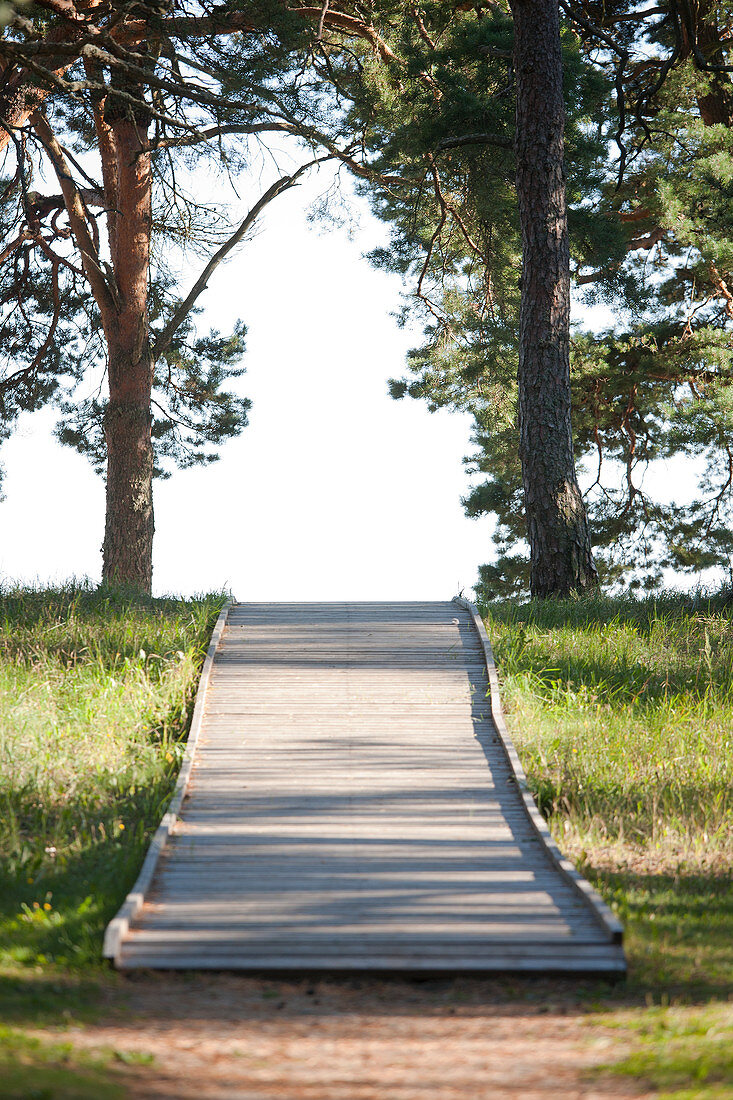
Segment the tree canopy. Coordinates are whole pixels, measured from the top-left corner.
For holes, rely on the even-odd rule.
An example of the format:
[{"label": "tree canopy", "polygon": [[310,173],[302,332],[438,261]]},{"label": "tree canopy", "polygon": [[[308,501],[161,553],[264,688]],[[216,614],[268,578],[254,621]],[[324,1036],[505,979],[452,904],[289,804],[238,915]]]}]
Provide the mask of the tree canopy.
[{"label": "tree canopy", "polygon": [[[730,11],[725,5],[661,5],[640,11],[637,4],[563,4],[567,179],[571,251],[576,287],[587,304],[611,307],[615,323],[605,335],[575,330],[572,341],[573,430],[601,577],[653,587],[668,567],[697,574],[708,565],[731,569],[730,341],[731,300],[730,203],[731,158]],[[489,476],[465,500],[469,515],[496,515],[497,562],[482,569],[484,596],[527,592],[528,571],[518,438],[516,377],[519,318],[519,225],[512,175],[513,27],[507,10],[496,4],[479,11],[446,14],[432,71],[443,89],[456,89],[453,111],[435,111],[426,88],[416,80],[399,133],[415,157],[433,155],[438,186],[424,185],[419,202],[376,198],[377,209],[394,227],[393,247],[374,259],[404,273],[413,287],[405,308],[424,307],[427,340],[411,354],[409,374],[392,382],[392,394],[426,400],[431,408],[456,407],[472,413],[476,426],[472,468]],[[677,491],[672,499],[643,481],[648,465],[687,457],[699,489],[688,501]],[[385,138],[384,155],[398,162],[403,150]],[[413,48],[425,54],[433,49],[423,36],[413,34]],[[411,126],[409,111],[425,122]]]},{"label": "tree canopy", "polygon": [[[114,375],[112,346],[120,331],[120,284],[135,254],[139,326],[128,331],[118,389],[150,376],[137,428],[126,425],[120,441],[150,436],[138,484],[173,462],[211,461],[218,442],[245,424],[247,401],[227,387],[238,372],[245,331],[240,321],[229,335],[199,335],[194,324],[195,303],[214,264],[242,239],[264,204],[295,183],[308,164],[330,157],[347,166],[391,231],[390,247],[373,253],[373,262],[401,273],[409,286],[404,308],[423,317],[426,336],[391,393],[470,412],[476,425],[472,467],[487,476],[465,501],[469,515],[495,514],[497,562],[482,569],[483,595],[526,592],[529,577],[518,414],[522,236],[515,177],[517,67],[514,18],[507,0],[477,5],[397,2],[302,4],[284,2],[87,4],[81,0],[40,0],[8,25],[1,40],[0,137],[10,156],[3,182],[0,270],[6,361],[0,392],[5,434],[19,411],[56,399],[64,414],[60,435],[101,465],[110,460],[110,404],[101,396],[77,397],[88,364]],[[733,313],[733,256],[731,248],[731,5],[667,0],[647,9],[630,2],[561,1],[565,167],[571,262],[578,294],[613,311],[614,323],[606,334],[572,333],[571,363],[574,445],[602,578],[654,585],[666,566],[698,572],[709,565],[731,568],[731,449],[730,324]],[[186,195],[182,182],[206,162],[233,177],[245,170],[257,143],[294,141],[301,167],[283,174],[235,226],[205,194]],[[650,462],[693,456],[699,489],[693,500],[656,494],[642,476]],[[165,259],[177,243],[201,254],[202,271],[185,293]],[[120,183],[128,167],[129,223],[149,226],[121,244]],[[146,532],[153,539],[150,493]],[[39,185],[42,169],[57,187]]]}]

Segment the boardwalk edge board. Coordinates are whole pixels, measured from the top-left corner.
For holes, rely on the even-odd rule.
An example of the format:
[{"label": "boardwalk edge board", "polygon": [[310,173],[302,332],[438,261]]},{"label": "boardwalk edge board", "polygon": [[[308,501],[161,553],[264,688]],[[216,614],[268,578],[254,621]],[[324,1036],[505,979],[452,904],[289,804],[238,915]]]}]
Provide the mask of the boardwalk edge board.
[{"label": "boardwalk edge board", "polygon": [[103,956],[118,962],[122,942],[128,933],[131,923],[141,911],[160,858],[167,841],[176,823],[189,782],[204,714],[205,700],[215,655],[220,642],[230,609],[235,604],[231,599],[223,606],[213,630],[199,680],[191,724],[179,776],[167,809],[152,839],[139,874],[133,886],[119,910],[106,928],[103,945]]},{"label": "boardwalk edge board", "polygon": [[591,885],[578,871],[572,862],[564,856],[555,842],[530,790],[520,759],[508,733],[500,697],[498,673],[490,641],[482,619],[476,606],[462,596],[455,596],[453,602],[469,612],[483,648],[490,686],[490,705],[494,725],[505,753],[531,823],[552,862],[564,878],[578,893],[588,905],[599,924],[605,929],[612,943],[621,944],[623,939],[623,925]]}]

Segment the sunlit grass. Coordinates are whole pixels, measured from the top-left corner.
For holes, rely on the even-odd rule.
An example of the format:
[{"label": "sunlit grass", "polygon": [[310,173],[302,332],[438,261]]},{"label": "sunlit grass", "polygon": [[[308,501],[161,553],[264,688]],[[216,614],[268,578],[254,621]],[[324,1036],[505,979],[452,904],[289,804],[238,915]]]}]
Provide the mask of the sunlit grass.
[{"label": "sunlit grass", "polygon": [[733,890],[730,877],[733,848],[733,624],[728,596],[704,601],[669,595],[658,599],[585,599],[493,607],[486,622],[497,657],[508,724],[540,806],[561,846],[570,853],[624,922],[629,979],[594,1001],[594,1021],[618,1027],[633,1051],[605,1070],[675,1100],[720,1100],[733,1097],[731,1051],[733,976]]},{"label": "sunlit grass", "polygon": [[699,608],[680,598],[651,600],[597,600],[539,603],[493,610],[487,620],[501,673],[508,720],[542,809],[575,855],[592,852],[592,862],[607,860],[616,867],[622,851],[626,859],[643,858],[646,867],[656,859],[660,870],[722,869],[729,866],[733,850],[733,624],[727,602],[711,600]]},{"label": "sunlit grass", "polygon": [[172,788],[199,670],[223,596],[190,600],[145,600],[120,592],[70,587],[62,590],[0,592],[0,961],[13,964],[56,963],[63,966],[99,963],[102,929],[134,879],[144,851]]}]

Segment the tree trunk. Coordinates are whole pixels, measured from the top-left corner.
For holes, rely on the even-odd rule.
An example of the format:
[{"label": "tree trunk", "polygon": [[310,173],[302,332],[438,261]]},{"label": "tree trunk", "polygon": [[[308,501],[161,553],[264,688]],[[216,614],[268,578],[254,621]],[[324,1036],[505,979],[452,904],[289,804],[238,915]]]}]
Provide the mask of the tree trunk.
[{"label": "tree trunk", "polygon": [[129,350],[109,348],[110,395],[105,417],[105,433],[107,449],[106,514],[103,550],[103,580],[108,583],[129,585],[150,594],[152,588],[152,553],[154,526],[152,491],[153,461],[150,406],[152,367],[148,348],[137,362],[131,361]]},{"label": "tree trunk", "polygon": [[33,116],[33,126],[42,141],[57,174],[74,239],[82,259],[85,276],[99,308],[108,352],[109,401],[105,422],[108,467],[106,522],[103,549],[103,580],[108,583],[127,584],[150,594],[152,586],[152,554],[154,526],[152,496],[153,456],[151,408],[153,365],[148,320],[148,286],[152,221],[152,190],[151,157],[146,150],[149,119],[144,108],[131,111],[117,99],[106,106],[100,99],[93,104],[100,149],[111,265],[103,261],[78,188],[73,180],[65,153],[43,113],[37,110]]},{"label": "tree trunk", "polygon": [[531,592],[534,597],[561,596],[596,585],[597,576],[592,557],[587,519],[575,472],[570,415],[569,326],[570,271],[564,172],[564,114],[558,0],[513,0],[517,92],[516,127],[516,179],[523,252],[519,363],[519,407],[520,451],[531,562]]},{"label": "tree trunk", "polygon": [[[712,72],[707,75],[707,92],[696,99],[701,117],[706,126],[722,125],[730,129],[733,116],[733,91],[730,74],[726,72]],[[715,64],[720,64],[724,59],[724,38],[726,34],[718,18],[719,14],[717,0],[702,0],[696,6],[694,14],[697,45],[700,51],[707,60]],[[689,57],[692,49],[684,19],[682,25],[683,56]],[[722,24],[727,21],[723,17]]]},{"label": "tree trunk", "polygon": [[114,284],[114,308],[110,310],[104,327],[108,345],[109,381],[109,402],[105,418],[107,457],[106,516],[103,550],[103,580],[108,583],[130,585],[149,594],[152,589],[152,560],[154,525],[152,486],[154,460],[151,433],[151,404],[153,369],[148,321],[148,285],[150,254],[152,181],[150,155],[140,151],[147,142],[147,119],[120,109],[113,101],[104,116],[97,119],[104,165],[103,174],[109,209],[108,225]]}]

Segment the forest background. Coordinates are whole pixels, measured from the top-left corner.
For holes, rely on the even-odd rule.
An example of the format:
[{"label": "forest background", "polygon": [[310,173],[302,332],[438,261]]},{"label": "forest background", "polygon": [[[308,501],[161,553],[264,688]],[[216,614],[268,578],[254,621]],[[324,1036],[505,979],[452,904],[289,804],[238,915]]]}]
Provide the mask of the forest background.
[{"label": "forest background", "polygon": [[[178,86],[164,65],[162,78],[146,76],[138,55],[84,55],[85,83],[66,61],[63,81],[43,66],[57,22],[70,17],[51,3],[38,25],[16,18],[3,47],[12,74],[23,56],[33,84],[54,86],[50,120],[75,150],[77,224],[67,198],[30,191],[30,178],[49,156],[61,184],[73,174],[53,151],[46,104],[12,137],[22,157],[4,189],[7,226],[22,230],[2,253],[8,378],[1,383],[8,431],[17,410],[53,400],[64,409],[61,437],[105,467],[104,400],[83,398],[75,388],[86,369],[104,369],[98,318],[67,251],[51,255],[50,245],[98,236],[99,206],[111,224],[117,217],[109,193],[101,199],[79,157],[92,151],[88,121],[102,102],[98,124],[125,114],[114,105],[134,87],[158,142],[136,155],[151,158],[169,218],[155,225],[166,249],[185,241],[190,253],[221,236],[221,210],[197,196],[190,202],[159,166],[176,146],[199,143],[181,139],[212,99],[225,170],[242,169],[251,149],[221,145],[223,133],[289,132],[320,161],[335,159],[356,173],[393,238],[371,258],[406,278],[409,319],[426,325],[427,340],[411,353],[412,377],[392,382],[393,396],[411,395],[471,416],[475,429],[475,466],[490,477],[467,498],[469,514],[497,514],[498,562],[482,570],[481,594],[488,598],[527,589],[516,426],[519,236],[511,182],[513,131],[511,20],[502,5],[371,5],[367,13],[323,6],[315,38],[302,42],[280,6],[238,5],[236,18],[256,19],[244,36],[246,61],[237,64],[217,42],[207,67],[177,54]],[[707,567],[730,568],[729,352],[728,219],[730,100],[726,13],[717,5],[692,9],[675,4],[638,11],[628,3],[597,11],[565,4],[564,38],[566,141],[573,264],[589,301],[612,307],[615,325],[600,338],[573,340],[577,460],[586,471],[597,470],[587,498],[602,577],[655,587],[670,566],[698,574]],[[155,465],[212,459],[214,445],[243,429],[248,401],[223,392],[227,376],[237,377],[243,330],[213,343],[193,329],[189,317],[162,359],[167,410],[155,401]],[[170,346],[170,316],[180,326],[180,298],[158,243],[147,307],[154,340]],[[642,476],[650,460],[695,457],[698,489],[691,500],[654,498]],[[118,309],[115,287],[93,273],[89,283],[103,318],[112,380],[125,337],[115,351],[105,311]],[[84,26],[103,25],[104,13],[83,12]],[[152,27],[159,16],[145,5],[132,5]],[[136,511],[116,519],[131,538]],[[135,538],[150,542],[152,510]],[[107,507],[107,557],[116,542]],[[182,77],[180,64],[192,66],[196,78]]]}]

